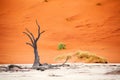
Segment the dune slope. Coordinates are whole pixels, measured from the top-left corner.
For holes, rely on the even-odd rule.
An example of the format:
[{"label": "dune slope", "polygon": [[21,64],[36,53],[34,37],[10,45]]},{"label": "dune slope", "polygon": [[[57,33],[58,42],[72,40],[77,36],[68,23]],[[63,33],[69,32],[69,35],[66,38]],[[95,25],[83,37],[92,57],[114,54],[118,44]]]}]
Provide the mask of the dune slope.
[{"label": "dune slope", "polygon": [[[27,28],[36,35],[37,27],[35,23],[36,18],[41,26],[41,30],[45,30],[46,32],[42,35],[40,40],[38,44],[39,52],[40,58],[41,56],[41,61],[44,62],[53,63],[54,61],[54,57],[58,55],[59,54],[66,53],[78,50],[82,50],[89,51],[97,55],[102,56],[107,58],[109,62],[120,62],[120,57],[119,59],[120,53],[120,22],[119,24],[120,18],[120,5],[119,7],[120,1],[118,0],[90,0],[92,1],[86,0],[48,0],[48,2],[44,2],[44,0],[8,0],[3,0],[5,1],[0,1],[0,45],[1,43],[0,50],[0,63],[32,63],[33,61],[33,52],[32,48],[26,45],[25,42],[30,40],[28,40],[28,39],[22,32]],[[62,42],[66,44],[66,50],[60,51],[57,50],[57,45],[61,42]]]}]

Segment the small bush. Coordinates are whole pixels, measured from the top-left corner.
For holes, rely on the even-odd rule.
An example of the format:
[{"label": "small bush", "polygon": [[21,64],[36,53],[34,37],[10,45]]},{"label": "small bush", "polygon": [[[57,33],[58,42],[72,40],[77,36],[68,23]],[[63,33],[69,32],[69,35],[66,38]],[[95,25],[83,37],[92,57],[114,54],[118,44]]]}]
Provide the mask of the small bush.
[{"label": "small bush", "polygon": [[61,50],[66,49],[66,45],[64,43],[60,43],[59,45],[58,43],[58,50]]}]

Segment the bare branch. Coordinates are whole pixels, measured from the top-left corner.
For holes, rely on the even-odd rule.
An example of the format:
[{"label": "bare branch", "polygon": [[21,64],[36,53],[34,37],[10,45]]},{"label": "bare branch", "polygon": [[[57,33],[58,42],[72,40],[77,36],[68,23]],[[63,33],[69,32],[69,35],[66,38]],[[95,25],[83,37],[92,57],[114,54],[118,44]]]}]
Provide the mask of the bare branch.
[{"label": "bare branch", "polygon": [[41,34],[45,32],[45,31],[40,32],[40,25],[39,25],[37,20],[36,19],[36,23],[38,27],[38,35],[36,39],[36,43],[40,37]]},{"label": "bare branch", "polygon": [[39,25],[37,20],[36,19],[36,23],[38,27],[38,31],[40,31],[40,25]]},{"label": "bare branch", "polygon": [[32,39],[32,37],[26,32],[23,32],[24,34],[28,36],[32,43],[33,45],[34,41]]},{"label": "bare branch", "polygon": [[69,57],[67,57],[65,61],[65,62],[62,63],[63,66],[69,59]]},{"label": "bare branch", "polygon": [[36,19],[36,23],[38,27],[38,37],[40,33],[40,25],[39,25],[37,20]]},{"label": "bare branch", "polygon": [[46,31],[42,31],[40,34],[40,35],[45,32]]},{"label": "bare branch", "polygon": [[34,37],[33,33],[31,33],[26,27],[26,31],[32,36],[33,41],[35,41],[35,37]]},{"label": "bare branch", "polygon": [[38,31],[38,35],[36,39],[36,43],[40,37],[40,31]]},{"label": "bare branch", "polygon": [[39,25],[37,20],[36,19],[36,23],[38,27],[38,35],[36,39],[36,43],[37,42],[40,36],[40,25]]},{"label": "bare branch", "polygon": [[30,43],[26,42],[26,44],[32,47],[35,47]]}]

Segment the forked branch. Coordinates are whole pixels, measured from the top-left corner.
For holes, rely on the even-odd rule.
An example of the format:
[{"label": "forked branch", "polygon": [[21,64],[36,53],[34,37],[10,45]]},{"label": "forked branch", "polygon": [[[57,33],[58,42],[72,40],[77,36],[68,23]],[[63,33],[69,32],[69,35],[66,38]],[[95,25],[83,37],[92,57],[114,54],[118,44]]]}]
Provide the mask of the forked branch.
[{"label": "forked branch", "polygon": [[38,27],[38,35],[35,39],[35,35],[34,37],[33,33],[30,32],[26,27],[25,31],[26,29],[26,32],[22,32],[26,35],[27,35],[31,42],[31,43],[26,42],[27,45],[29,45],[34,48],[35,47],[36,47],[37,42],[41,35],[41,34],[45,32],[45,31],[40,32],[40,26],[37,21],[36,19],[36,23]]},{"label": "forked branch", "polygon": [[31,36],[29,36],[31,35],[26,32],[23,32],[24,34],[28,36],[29,40],[30,38],[32,45],[34,42]]},{"label": "forked branch", "polygon": [[38,27],[38,35],[35,41],[37,42],[40,37],[41,34],[45,32],[45,31],[40,32],[40,25],[39,25],[37,20],[36,19],[36,23]]},{"label": "forked branch", "polygon": [[32,44],[28,42],[25,43],[28,45],[29,45],[34,48],[33,44]]},{"label": "forked branch", "polygon": [[71,58],[67,56],[66,60],[61,64],[63,65]]},{"label": "forked branch", "polygon": [[33,41],[35,41],[35,38],[33,34],[26,28],[26,30],[31,36]]}]

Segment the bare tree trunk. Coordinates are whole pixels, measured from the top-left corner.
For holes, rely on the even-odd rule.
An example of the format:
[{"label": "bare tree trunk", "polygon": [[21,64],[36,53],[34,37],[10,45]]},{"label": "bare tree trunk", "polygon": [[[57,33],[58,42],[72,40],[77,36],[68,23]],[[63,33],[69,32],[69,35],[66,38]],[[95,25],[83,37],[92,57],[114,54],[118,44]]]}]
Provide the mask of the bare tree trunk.
[{"label": "bare tree trunk", "polygon": [[40,61],[40,57],[39,57],[37,48],[34,48],[34,59],[33,68],[37,66],[41,66],[42,64],[38,61]]},{"label": "bare tree trunk", "polygon": [[36,39],[35,36],[34,37],[33,33],[31,33],[27,28],[25,33],[24,31],[23,33],[28,36],[31,42],[32,43],[26,42],[27,45],[31,46],[34,50],[34,62],[32,67],[35,68],[40,67],[38,66],[42,65],[40,62],[39,55],[38,55],[37,42],[39,39],[41,34],[45,32],[45,31],[40,32],[40,27],[37,21],[36,22],[36,23],[38,27],[38,35]]},{"label": "bare tree trunk", "polygon": [[33,68],[35,66],[39,66],[40,64],[39,60],[40,60],[37,49],[34,49],[34,59]]}]

